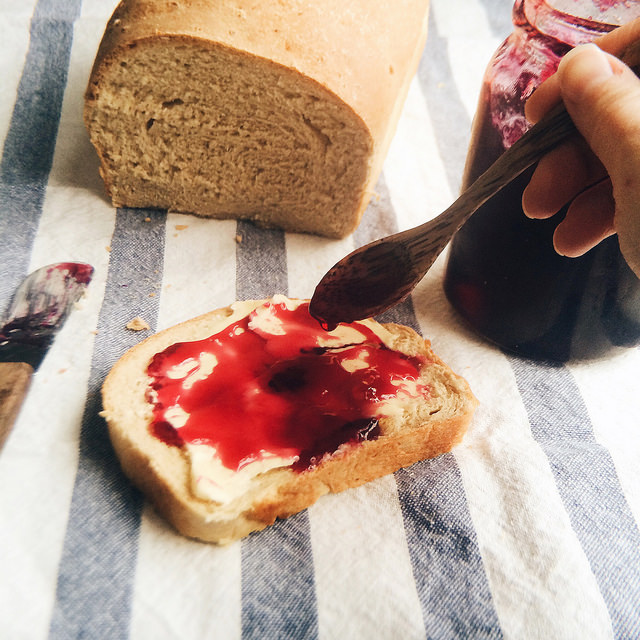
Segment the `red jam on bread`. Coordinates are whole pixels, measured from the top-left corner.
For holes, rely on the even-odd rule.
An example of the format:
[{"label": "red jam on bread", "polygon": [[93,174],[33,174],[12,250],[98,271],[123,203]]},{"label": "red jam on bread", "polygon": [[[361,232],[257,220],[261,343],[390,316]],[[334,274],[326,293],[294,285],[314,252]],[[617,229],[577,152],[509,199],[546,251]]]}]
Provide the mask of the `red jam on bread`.
[{"label": "red jam on bread", "polygon": [[314,467],[325,455],[334,453],[342,444],[374,439],[379,435],[378,419],[386,414],[394,398],[429,397],[429,387],[419,382],[419,371],[425,357],[411,357],[389,348],[366,321],[342,325],[332,332],[325,331],[309,313],[307,303],[278,296],[204,340],[176,343],[154,356],[148,367],[150,382],[147,399],[153,406],[151,433],[171,446],[207,445],[226,469],[236,472],[257,461],[275,458],[299,472]]}]

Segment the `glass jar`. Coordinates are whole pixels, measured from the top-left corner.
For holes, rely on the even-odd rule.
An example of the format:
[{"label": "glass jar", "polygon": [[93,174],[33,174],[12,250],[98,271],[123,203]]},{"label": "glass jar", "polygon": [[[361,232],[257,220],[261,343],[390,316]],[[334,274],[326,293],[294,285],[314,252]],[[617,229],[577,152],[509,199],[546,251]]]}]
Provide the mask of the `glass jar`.
[{"label": "glass jar", "polygon": [[[628,347],[640,343],[640,282],[623,259],[615,236],[609,238],[580,258],[566,258],[555,253],[552,242],[553,232],[567,208],[548,220],[529,220],[521,209],[522,193],[532,174],[529,170],[476,212],[455,236],[451,244],[444,282],[445,293],[458,312],[483,336],[507,350],[527,357],[561,362],[603,356],[618,347]],[[463,188],[470,184],[527,130],[528,124],[524,116],[524,103],[538,85],[555,72],[561,58],[572,46],[589,41],[640,15],[640,3],[636,0],[516,0],[513,11],[514,31],[499,48],[490,62],[484,80],[475,117],[463,180]]]}]

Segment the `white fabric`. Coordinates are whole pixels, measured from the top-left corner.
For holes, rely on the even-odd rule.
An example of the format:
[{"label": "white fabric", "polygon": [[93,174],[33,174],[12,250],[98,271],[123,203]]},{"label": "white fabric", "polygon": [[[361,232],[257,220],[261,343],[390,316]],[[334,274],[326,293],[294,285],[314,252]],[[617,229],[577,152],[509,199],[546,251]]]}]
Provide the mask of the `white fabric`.
[{"label": "white fabric", "polygon": [[[469,381],[480,403],[468,435],[447,462],[463,498],[455,514],[468,514],[470,531],[460,536],[467,552],[451,557],[452,579],[466,570],[478,580],[460,595],[460,611],[482,611],[488,626],[471,630],[464,612],[455,627],[456,608],[428,582],[446,574],[446,554],[435,555],[439,541],[451,541],[459,534],[452,516],[436,526],[417,538],[408,524],[425,501],[410,502],[423,486],[439,486],[440,495],[430,496],[429,509],[450,497],[423,466],[317,502],[286,537],[300,561],[300,577],[290,567],[272,586],[288,594],[283,620],[311,619],[304,633],[271,626],[273,637],[370,638],[477,637],[540,638],[608,638],[638,632],[638,602],[629,600],[640,584],[640,549],[630,549],[640,521],[640,440],[638,436],[640,351],[633,348],[603,361],[568,365],[563,371],[576,387],[596,442],[612,460],[609,486],[617,487],[617,505],[627,505],[631,520],[622,515],[610,537],[629,557],[628,581],[613,598],[602,581],[617,584],[615,572],[601,574],[596,564],[608,546],[588,548],[559,487],[561,481],[544,446],[534,435],[512,360],[462,326],[442,293],[443,255],[412,295],[417,324],[438,354]],[[73,571],[73,548],[82,554],[82,532],[70,517],[80,469],[92,470],[81,442],[92,368],[100,338],[99,324],[108,285],[117,214],[105,199],[96,159],[82,123],[83,94],[94,54],[115,1],[85,0],[74,25],[68,75],[51,169],[28,260],[27,271],[55,261],[82,260],[96,267],[88,293],[69,318],[33,380],[26,403],[0,455],[0,636],[4,638],[61,638],[83,607],[109,608],[99,595],[68,594],[66,576]],[[257,637],[260,619],[271,620],[278,605],[266,593],[255,595],[249,578],[260,573],[252,563],[274,534],[265,531],[244,542],[221,548],[181,538],[145,503],[128,541],[135,554],[116,584],[97,583],[108,597],[124,591],[125,610],[109,614],[111,622],[133,640]],[[145,293],[149,310],[156,304],[158,330],[233,301],[240,286],[235,257],[244,241],[235,222],[206,220],[170,214],[164,223],[161,273],[139,273],[135,291]],[[384,179],[397,228],[407,228],[436,215],[453,200],[457,186],[450,183],[433,126],[434,95],[415,79],[384,168]],[[484,66],[504,35],[493,32],[487,12],[501,13],[500,23],[507,25],[511,2],[433,0],[432,21],[444,41],[452,76],[435,91],[455,88],[469,124],[472,118]],[[0,1],[0,141],[7,140],[30,40],[29,25],[37,2]],[[289,234],[285,236],[288,294],[308,298],[324,272],[355,246],[354,237],[339,241]],[[310,584],[301,572],[312,566],[312,584],[297,604],[284,582],[299,578],[303,587]],[[106,486],[101,501],[117,510],[120,497]],[[120,473],[112,460],[101,471],[107,479]],[[78,623],[86,637],[99,637],[101,632]],[[118,326],[123,335],[130,317],[123,315]],[[121,283],[123,305],[130,285]]]}]

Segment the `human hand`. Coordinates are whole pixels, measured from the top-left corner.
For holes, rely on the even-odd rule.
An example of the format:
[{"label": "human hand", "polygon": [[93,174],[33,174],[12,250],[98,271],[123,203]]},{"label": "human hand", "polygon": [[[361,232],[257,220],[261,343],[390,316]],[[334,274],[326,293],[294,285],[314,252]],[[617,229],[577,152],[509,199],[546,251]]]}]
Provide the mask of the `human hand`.
[{"label": "human hand", "polygon": [[536,122],[553,106],[562,100],[582,136],[563,144],[540,161],[523,196],[523,208],[527,216],[534,218],[549,218],[570,202],[565,219],[557,226],[554,236],[554,245],[558,253],[572,257],[581,255],[610,235],[617,233],[623,255],[633,270],[640,276],[640,79],[626,66],[610,53],[620,54],[626,47],[640,39],[640,18],[598,39],[596,44],[582,45],[569,52],[562,60],[556,73],[536,90],[526,105],[526,116],[532,122]]}]

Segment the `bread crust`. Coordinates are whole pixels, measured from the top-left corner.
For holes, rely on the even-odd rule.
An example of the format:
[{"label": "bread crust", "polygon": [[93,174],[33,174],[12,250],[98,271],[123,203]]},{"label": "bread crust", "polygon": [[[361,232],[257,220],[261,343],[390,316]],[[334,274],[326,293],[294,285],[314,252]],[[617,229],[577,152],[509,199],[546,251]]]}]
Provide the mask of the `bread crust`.
[{"label": "bread crust", "polygon": [[166,444],[152,435],[148,429],[152,415],[151,405],[146,401],[148,379],[146,369],[152,357],[175,342],[204,339],[244,316],[264,301],[246,301],[204,315],[155,334],[127,352],[116,364],[107,377],[102,388],[103,409],[112,443],[125,473],[143,492],[167,520],[183,535],[210,542],[227,543],[264,528],[279,518],[285,518],[310,506],[322,495],[358,486],[421,460],[445,453],[461,441],[471,419],[477,403],[466,381],[456,374],[433,353],[429,343],[408,327],[395,324],[382,325],[388,330],[387,346],[410,355],[424,355],[427,359],[420,372],[422,381],[430,385],[430,398],[408,402],[401,415],[379,419],[380,434],[376,439],[342,446],[332,455],[324,457],[315,467],[299,472],[289,468],[277,468],[260,475],[245,494],[225,505],[195,497],[191,490],[189,458],[182,449]]},{"label": "bread crust", "polygon": [[[383,0],[355,0],[347,6],[339,0],[325,0],[321,3],[298,0],[264,1],[183,0],[179,3],[161,0],[123,0],[109,21],[94,63],[85,97],[85,122],[101,160],[101,173],[115,206],[160,206],[212,217],[250,217],[265,225],[341,238],[354,230],[371,197],[426,39],[429,0],[399,0],[390,5]],[[328,214],[314,213],[307,217],[287,207],[287,198],[301,196],[295,187],[266,192],[259,203],[240,203],[227,196],[220,203],[204,194],[191,201],[179,192],[183,186],[169,168],[159,168],[166,176],[145,189],[145,179],[153,183],[156,175],[126,185],[127,174],[135,174],[134,167],[121,161],[120,148],[103,134],[106,119],[113,119],[114,112],[128,115],[143,103],[139,96],[116,108],[118,87],[124,87],[122,66],[135,61],[135,56],[154,47],[172,48],[189,47],[199,55],[243,60],[247,63],[235,75],[247,73],[247,82],[266,94],[268,86],[282,85],[284,96],[301,92],[310,99],[304,104],[281,104],[284,126],[296,131],[290,144],[300,144],[296,135],[306,136],[304,143],[317,144],[310,157],[322,156],[322,150],[335,145],[335,158],[329,154],[324,162],[339,174],[343,167],[354,174],[338,194],[324,184],[309,209],[328,209]],[[301,182],[323,172],[320,162],[305,175],[300,166],[278,168],[279,172],[294,171]],[[166,112],[147,108],[139,117],[157,121],[157,130]],[[139,126],[135,132],[124,130],[121,137],[138,136],[144,156],[145,126]],[[157,95],[157,104],[170,102],[159,82],[149,85]],[[344,127],[351,137],[342,143],[332,139],[336,128]],[[254,80],[261,76],[268,79],[266,86]],[[324,116],[337,123],[333,131]],[[211,119],[211,112],[204,110],[202,116]],[[212,78],[204,76],[201,83],[212,82]]]}]

